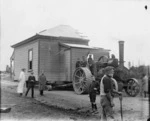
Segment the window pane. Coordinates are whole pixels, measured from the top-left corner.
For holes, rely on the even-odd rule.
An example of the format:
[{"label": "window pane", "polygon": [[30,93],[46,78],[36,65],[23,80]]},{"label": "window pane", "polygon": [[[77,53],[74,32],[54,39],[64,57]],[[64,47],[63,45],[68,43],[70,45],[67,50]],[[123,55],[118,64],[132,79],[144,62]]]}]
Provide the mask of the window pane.
[{"label": "window pane", "polygon": [[28,59],[28,64],[29,70],[32,69],[33,61],[33,50],[29,50],[28,57],[29,61]]},{"label": "window pane", "polygon": [[32,69],[32,61],[30,61],[29,64],[29,69]]},{"label": "window pane", "polygon": [[29,61],[32,61],[32,50],[30,50],[29,53]]}]

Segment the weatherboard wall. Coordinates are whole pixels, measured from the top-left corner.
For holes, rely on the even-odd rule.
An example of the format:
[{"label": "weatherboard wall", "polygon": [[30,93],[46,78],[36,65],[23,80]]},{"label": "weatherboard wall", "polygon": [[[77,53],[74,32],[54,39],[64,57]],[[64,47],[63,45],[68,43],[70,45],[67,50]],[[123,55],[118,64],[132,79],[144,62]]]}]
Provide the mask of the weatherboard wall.
[{"label": "weatherboard wall", "polygon": [[26,69],[26,80],[28,76],[29,75],[28,70],[29,72],[28,65],[28,52],[31,48],[33,51],[33,68],[34,74],[37,80],[38,76],[38,41],[32,41],[30,42],[25,44],[18,47],[14,48],[14,73],[15,75],[14,80],[18,80],[21,69],[24,68]]},{"label": "weatherboard wall", "polygon": [[44,37],[40,39],[39,44],[39,75],[41,72],[41,70],[44,70],[46,76],[48,81],[52,82],[59,81],[71,81],[71,66],[70,68],[71,60],[71,53],[68,47],[63,47],[59,44],[60,42],[63,43],[80,44],[87,45],[88,43],[87,41],[83,41],[69,38],[60,38],[62,39],[54,38]]},{"label": "weatherboard wall", "polygon": [[59,55],[58,52],[59,52],[59,48],[57,40],[50,40],[50,41],[46,39],[40,39],[40,40],[39,44],[40,42],[39,49],[40,49],[39,54],[40,58],[39,56],[39,72],[40,74],[43,69],[44,71],[44,72],[48,81],[52,82],[57,81],[59,81],[60,77],[59,73],[60,71]]}]

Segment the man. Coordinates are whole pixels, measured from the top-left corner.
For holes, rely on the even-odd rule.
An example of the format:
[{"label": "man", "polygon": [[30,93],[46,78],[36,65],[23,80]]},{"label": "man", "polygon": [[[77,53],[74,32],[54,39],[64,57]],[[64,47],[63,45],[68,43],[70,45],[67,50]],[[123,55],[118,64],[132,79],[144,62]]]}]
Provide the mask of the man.
[{"label": "man", "polygon": [[22,96],[24,88],[26,78],[25,80],[25,68],[23,68],[23,70],[22,68],[19,76],[19,80],[18,78],[19,82],[17,89],[17,93],[21,94],[19,95]]},{"label": "man", "polygon": [[113,88],[113,79],[112,79],[114,72],[113,67],[109,66],[104,69],[105,74],[102,78],[100,84],[100,102],[102,110],[101,115],[102,120],[114,120],[113,111],[113,105],[114,107],[113,98],[113,93],[115,93],[119,95],[121,95],[121,92],[119,92],[114,89]]},{"label": "man", "polygon": [[118,67],[118,59],[116,59],[114,54],[112,54],[110,59],[108,60],[108,64],[106,65],[110,66],[114,66],[112,67],[116,68]]},{"label": "man", "polygon": [[44,71],[42,69],[42,72],[40,76],[39,77],[39,87],[40,95],[43,96],[44,91],[46,88],[46,76],[44,75]]},{"label": "man", "polygon": [[32,98],[34,98],[34,87],[36,80],[34,75],[33,74],[35,73],[31,72],[31,74],[28,78],[28,83],[27,90],[25,95],[26,97],[28,93],[31,88],[31,92],[32,90],[31,94]]},{"label": "man", "polygon": [[82,67],[87,67],[87,61],[85,57],[86,56],[82,56],[82,61],[83,61],[82,63]]},{"label": "man", "polygon": [[88,65],[91,72],[92,74],[92,70],[93,68],[92,69],[93,62],[92,55],[89,55],[88,61]]},{"label": "man", "polygon": [[96,94],[99,89],[99,83],[96,81],[94,76],[92,76],[92,82],[89,87],[89,95],[92,108],[92,112],[97,113],[97,109],[96,100]]},{"label": "man", "polygon": [[88,61],[88,65],[89,69],[90,70],[92,75],[97,76],[95,75],[96,69],[96,64],[93,59],[92,56],[93,55],[89,55]]},{"label": "man", "polygon": [[142,83],[142,93],[144,93],[144,97],[146,98],[146,94],[148,93],[148,76],[145,74],[143,74]]},{"label": "man", "polygon": [[77,58],[77,61],[75,66],[77,67],[75,68],[78,68],[82,66],[82,61],[80,61],[80,58]]}]

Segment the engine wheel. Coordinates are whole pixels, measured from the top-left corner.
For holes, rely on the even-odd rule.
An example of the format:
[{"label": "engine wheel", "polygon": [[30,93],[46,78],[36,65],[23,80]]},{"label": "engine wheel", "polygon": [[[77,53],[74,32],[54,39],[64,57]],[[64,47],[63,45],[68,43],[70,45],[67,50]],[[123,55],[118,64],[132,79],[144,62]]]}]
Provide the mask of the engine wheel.
[{"label": "engine wheel", "polygon": [[89,87],[90,83],[91,85],[92,79],[91,77],[92,75],[89,69],[85,67],[79,67],[81,68],[77,68],[74,73],[73,78],[73,86],[75,93],[79,94],[83,94],[88,93]]},{"label": "engine wheel", "polygon": [[129,79],[127,83],[127,85],[126,92],[129,96],[134,97],[138,95],[140,91],[140,87],[138,81],[136,79],[132,78],[133,79]]}]

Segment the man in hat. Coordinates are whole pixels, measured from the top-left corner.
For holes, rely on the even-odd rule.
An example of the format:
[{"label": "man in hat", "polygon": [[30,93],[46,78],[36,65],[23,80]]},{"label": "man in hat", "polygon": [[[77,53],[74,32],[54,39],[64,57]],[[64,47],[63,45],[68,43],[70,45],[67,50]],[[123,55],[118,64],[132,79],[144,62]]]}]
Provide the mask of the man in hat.
[{"label": "man in hat", "polygon": [[75,64],[76,68],[78,68],[82,66],[82,60],[81,62],[80,58],[77,58],[76,65]]},{"label": "man in hat", "polygon": [[107,66],[104,70],[105,75],[102,78],[100,84],[100,102],[102,110],[101,115],[101,119],[104,120],[114,120],[113,111],[113,105],[114,107],[113,98],[113,94],[115,93],[119,95],[123,94],[120,92],[119,92],[113,88],[113,77],[112,79],[114,72],[113,67],[109,66]]},{"label": "man in hat", "polygon": [[34,75],[32,74],[34,74],[32,70],[31,73],[29,77],[28,78],[28,85],[27,90],[25,95],[26,97],[28,93],[31,88],[32,93],[31,91],[31,94],[32,98],[34,98],[34,87],[36,80]]},{"label": "man in hat", "polygon": [[46,91],[46,81],[47,83],[46,77],[44,73],[44,70],[43,69],[41,75],[40,75],[38,80],[39,82],[39,88],[40,94],[42,97],[45,89]]},{"label": "man in hat", "polygon": [[19,79],[19,81],[17,89],[17,93],[21,94],[19,95],[22,96],[23,92],[26,79],[25,78],[25,70],[27,69],[23,68],[22,67],[19,77],[18,81]]}]

